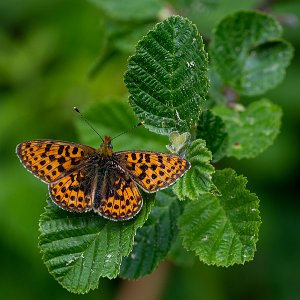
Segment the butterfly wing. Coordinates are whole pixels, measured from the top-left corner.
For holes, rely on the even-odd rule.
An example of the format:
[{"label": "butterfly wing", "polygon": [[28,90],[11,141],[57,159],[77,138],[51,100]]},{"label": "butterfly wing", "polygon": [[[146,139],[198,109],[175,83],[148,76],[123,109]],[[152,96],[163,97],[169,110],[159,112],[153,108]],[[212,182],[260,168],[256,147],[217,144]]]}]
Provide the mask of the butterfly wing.
[{"label": "butterfly wing", "polygon": [[80,168],[80,167],[88,156],[95,152],[94,148],[87,146],[69,142],[48,140],[34,140],[19,144],[16,149],[17,154],[21,162],[25,167],[29,171],[46,183],[54,182],[62,178],[76,169]]},{"label": "butterfly wing", "polygon": [[116,221],[123,220],[127,220],[133,218],[140,210],[142,206],[143,201],[139,191],[136,185],[129,176],[128,174],[124,173],[119,169],[112,169],[109,168],[103,172],[102,176],[99,176],[98,181],[98,186],[96,189],[96,194],[94,200],[94,211],[98,213],[104,217]]},{"label": "butterfly wing", "polygon": [[65,176],[59,180],[49,184],[49,192],[50,196],[55,203],[62,208],[70,211],[74,211],[79,212],[88,211],[92,209],[93,200],[95,192],[95,175],[96,169],[95,165],[91,164],[86,164],[83,168],[75,170],[71,173]]},{"label": "butterfly wing", "polygon": [[141,151],[121,151],[113,154],[113,160],[124,170],[129,173],[133,180],[147,192],[154,192],[165,188],[175,183],[179,178],[185,174],[190,167],[190,163],[186,160],[176,155],[164,153]]}]

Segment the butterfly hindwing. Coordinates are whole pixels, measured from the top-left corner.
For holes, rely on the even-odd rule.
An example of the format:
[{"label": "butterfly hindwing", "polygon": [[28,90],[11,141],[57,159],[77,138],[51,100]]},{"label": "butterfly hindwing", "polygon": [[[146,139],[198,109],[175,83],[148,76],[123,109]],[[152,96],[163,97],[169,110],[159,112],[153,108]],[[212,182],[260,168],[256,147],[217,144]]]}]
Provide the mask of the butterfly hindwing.
[{"label": "butterfly hindwing", "polygon": [[163,153],[144,151],[121,151],[113,154],[113,158],[123,169],[129,173],[133,180],[139,184],[146,192],[154,192],[167,187],[176,182],[190,167],[190,163],[186,160],[176,155]]},{"label": "butterfly hindwing", "polygon": [[109,219],[114,220],[127,220],[133,218],[140,210],[142,206],[143,200],[139,191],[136,185],[129,176],[128,174],[112,169],[103,176],[103,180],[99,183],[99,187],[95,196],[94,205],[94,211]]},{"label": "butterfly hindwing", "polygon": [[86,156],[95,151],[95,149],[91,147],[74,143],[68,142],[48,140],[34,140],[18,144],[16,151],[18,156],[23,165],[31,172],[45,182],[49,183],[57,180],[67,175],[73,170],[77,169],[83,162]]}]

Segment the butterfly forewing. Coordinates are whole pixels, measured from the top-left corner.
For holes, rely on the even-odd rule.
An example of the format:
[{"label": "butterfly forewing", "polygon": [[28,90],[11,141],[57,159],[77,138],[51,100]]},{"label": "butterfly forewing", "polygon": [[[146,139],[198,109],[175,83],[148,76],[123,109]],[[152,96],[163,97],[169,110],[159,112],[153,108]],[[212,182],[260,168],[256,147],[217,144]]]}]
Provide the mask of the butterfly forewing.
[{"label": "butterfly forewing", "polygon": [[139,191],[135,184],[127,174],[113,169],[112,169],[104,175],[103,180],[99,181],[98,193],[96,193],[94,204],[94,211],[98,212],[103,216],[110,219],[115,220],[126,220],[131,218],[135,216],[140,210],[142,206],[143,201]]},{"label": "butterfly forewing", "polygon": [[190,163],[186,160],[176,155],[163,153],[142,151],[121,151],[113,154],[113,159],[125,170],[129,173],[133,180],[139,184],[146,192],[154,192],[167,187],[176,182],[190,167]]},{"label": "butterfly forewing", "polygon": [[34,140],[19,144],[16,151],[19,158],[23,165],[31,172],[45,182],[49,183],[56,181],[70,173],[74,170],[79,168],[83,164],[86,157],[95,152],[94,148],[87,146],[69,142],[46,140]]}]

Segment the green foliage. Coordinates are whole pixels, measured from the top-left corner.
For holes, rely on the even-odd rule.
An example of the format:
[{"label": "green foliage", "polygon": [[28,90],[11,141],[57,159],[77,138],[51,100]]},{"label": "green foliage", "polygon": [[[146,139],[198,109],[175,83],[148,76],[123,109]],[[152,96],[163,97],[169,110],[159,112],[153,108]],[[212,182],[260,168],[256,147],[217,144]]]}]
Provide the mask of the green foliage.
[{"label": "green foliage", "polygon": [[193,199],[197,199],[201,195],[211,191],[215,190],[214,186],[211,179],[214,172],[214,167],[210,163],[212,156],[211,152],[207,148],[204,140],[197,139],[193,141],[186,153],[186,157],[191,164],[191,168],[189,172],[173,186],[173,190],[177,196],[181,200],[185,200],[186,198]]},{"label": "green foliage", "polygon": [[[92,0],[88,1],[12,0],[0,2],[0,183],[1,254],[4,259],[1,265],[0,286],[2,299],[74,299],[74,295],[60,285],[77,292],[86,292],[99,284],[99,290],[83,296],[87,299],[117,299],[127,282],[107,279],[109,274],[142,276],[152,271],[165,258],[184,268],[166,269],[172,273],[166,285],[162,279],[155,291],[164,290],[160,297],[174,300],[199,298],[199,291],[204,299],[245,299],[249,293],[249,286],[259,286],[250,292],[254,299],[274,298],[299,299],[299,250],[300,236],[297,232],[300,220],[296,208],[298,201],[296,196],[299,155],[299,98],[295,88],[298,84],[300,60],[296,58],[288,68],[283,66],[290,61],[291,48],[283,37],[295,45],[295,54],[299,53],[300,1],[222,0],[138,0],[118,1]],[[212,41],[229,47],[224,56],[210,53],[208,62],[210,85],[209,94],[191,128],[181,129],[176,119],[177,133],[169,136],[151,133],[147,128],[140,127],[113,140],[114,150],[141,149],[165,152],[167,144],[171,144],[167,149],[186,157],[190,144],[196,139],[205,140],[207,149],[213,154],[206,162],[218,170],[228,166],[249,177],[247,188],[259,195],[264,221],[263,231],[259,236],[259,252],[251,264],[226,268],[208,267],[205,260],[184,248],[179,219],[185,206],[198,205],[210,197],[220,200],[224,195],[215,180],[219,172],[211,174],[216,191],[209,191],[194,199],[179,200],[170,188],[158,193],[148,221],[135,232],[133,245],[126,256],[107,253],[108,265],[103,260],[103,254],[116,245],[110,237],[111,245],[105,242],[98,245],[96,261],[100,263],[89,269],[89,261],[75,256],[79,253],[88,258],[97,240],[88,248],[89,237],[106,233],[111,237],[117,224],[112,224],[93,213],[76,215],[51,206],[47,207],[48,222],[41,221],[41,240],[46,252],[42,252],[50,274],[44,266],[39,249],[36,245],[38,236],[37,223],[45,205],[46,186],[24,170],[15,155],[14,150],[16,144],[29,139],[55,139],[78,142],[98,147],[101,141],[71,109],[75,104],[101,135],[116,136],[141,121],[133,112],[127,100],[128,93],[123,78],[129,55],[134,54],[137,44],[156,24],[173,14],[181,14],[196,24],[203,38],[205,50],[213,51]],[[154,241],[157,229],[159,240],[153,250],[144,245],[143,227]],[[61,267],[57,268],[58,257],[46,247],[61,246],[62,256]],[[201,241],[206,247],[203,253],[222,253],[222,248]],[[239,40],[242,46],[251,46],[237,54],[241,64],[236,63],[233,55]],[[225,28],[224,38],[216,34],[224,24],[229,24],[236,19],[236,26]],[[223,223],[212,222],[205,229],[221,230]],[[64,227],[56,231],[58,214],[63,217]],[[263,35],[267,37],[265,42],[256,44],[248,43]],[[267,12],[270,16],[254,12],[244,12],[250,8]],[[209,215],[211,206],[207,206],[200,216]],[[287,69],[286,79],[278,86],[278,82]],[[277,35],[269,35],[271,28],[277,28]],[[280,126],[281,109],[284,113],[282,130]],[[238,212],[232,212],[232,217],[239,220]],[[22,288],[15,287],[22,277]],[[227,283],[234,283],[239,282],[238,289]],[[135,261],[141,261],[141,267],[134,265]],[[269,26],[261,26],[267,18]],[[199,55],[194,50],[193,59]],[[83,236],[78,236],[77,232],[84,232]],[[234,258],[236,253],[228,250]],[[82,271],[77,266],[84,264]],[[126,264],[126,275],[122,272]],[[186,175],[193,173],[193,167]],[[243,280],[238,280],[242,272]],[[124,230],[128,223],[123,222]]]},{"label": "green foliage", "polygon": [[200,260],[210,265],[225,266],[229,266],[235,264],[240,264],[253,258],[258,238],[258,232],[260,223],[261,223],[258,209],[259,201],[256,195],[251,193],[245,188],[247,181],[243,176],[236,176],[236,174],[232,169],[217,170],[213,177],[213,181],[221,194],[218,196],[210,194],[203,195],[196,200],[188,203],[185,207],[184,212],[179,220],[180,233],[183,238],[183,244],[186,249],[194,252],[199,256]]},{"label": "green foliage", "polygon": [[120,21],[139,21],[147,19],[153,19],[158,15],[159,11],[162,7],[161,1],[157,0],[146,0],[142,1],[136,0],[124,1],[112,0],[108,1],[104,0],[88,0],[93,3],[103,11],[107,15],[111,18]]},{"label": "green foliage", "polygon": [[182,132],[189,131],[191,127],[195,124],[199,116],[208,88],[207,65],[207,55],[204,50],[202,40],[195,26],[188,20],[178,16],[176,17],[171,17],[157,25],[154,30],[149,32],[137,45],[135,54],[129,60],[128,70],[125,75],[125,82],[130,93],[129,101],[135,113],[140,119],[145,121],[145,126],[152,131],[163,134],[167,134],[176,130]]},{"label": "green foliage", "polygon": [[261,0],[245,0],[241,1],[227,0],[170,0],[178,12],[180,12],[185,15],[189,17],[201,30],[201,34],[204,36],[211,36],[211,32],[219,21],[226,16],[235,12],[243,10],[248,10],[254,7],[261,5]]},{"label": "green foliage", "polygon": [[[208,56],[196,27],[188,19],[178,16],[172,16],[159,23],[138,42],[134,54],[130,57],[124,79],[129,92],[129,106],[123,99],[112,99],[91,105],[84,115],[102,135],[110,134],[113,138],[142,120],[145,126],[134,130],[134,138],[129,138],[130,132],[113,140],[115,150],[143,149],[163,152],[168,141],[163,135],[169,134],[171,145],[166,146],[168,150],[184,157],[191,163],[191,168],[172,188],[149,195],[144,195],[144,207],[134,220],[119,222],[112,222],[94,214],[70,214],[49,204],[40,221],[40,246],[45,263],[52,275],[68,290],[77,293],[85,293],[97,287],[101,277],[114,278],[118,276],[128,279],[137,279],[154,271],[162,260],[168,257],[178,264],[192,264],[194,252],[207,265],[227,266],[244,263],[254,258],[260,222],[258,197],[246,189],[247,178],[238,175],[231,169],[217,170],[213,163],[226,156],[233,156],[237,158],[253,158],[272,144],[280,129],[281,109],[270,101],[265,99],[250,103],[246,108],[237,102],[240,95],[258,95],[277,85],[283,78],[285,70],[291,58],[292,50],[288,43],[281,39],[281,27],[272,17],[254,12],[239,12],[226,18],[216,27],[210,47],[212,64],[210,77],[212,82],[209,102],[205,103],[209,86],[208,73]],[[91,0],[112,19],[124,22],[130,19],[141,22],[140,28],[128,23],[120,32],[120,23],[113,29],[110,37],[120,34],[119,40],[112,40],[116,48],[129,52],[135,39],[150,26],[161,5],[154,6],[146,14],[139,14],[142,9],[159,1],[149,0],[144,2],[130,1],[129,6],[113,1],[109,3],[99,0]],[[91,134],[90,128],[78,121],[76,125],[82,142],[97,147],[100,142],[98,136]],[[207,1],[207,5],[215,5],[214,1]],[[113,7],[125,8],[117,12]]]},{"label": "green foliage", "polygon": [[198,123],[197,132],[197,138],[204,139],[206,143],[207,148],[212,152],[213,156],[213,160],[216,161],[220,159],[224,156],[227,147],[228,139],[228,134],[224,123],[220,117],[215,115],[212,111],[206,109],[201,115]]},{"label": "green foliage", "polygon": [[221,117],[225,124],[228,134],[228,147],[226,153],[226,155],[235,157],[240,159],[243,158],[251,158],[256,156],[262,152],[271,145],[278,134],[280,129],[282,113],[281,109],[279,106],[272,103],[266,99],[262,99],[252,103],[247,107],[241,111],[237,111],[223,106],[214,107],[214,112]]},{"label": "green foliage", "polygon": [[282,30],[280,24],[271,16],[255,12],[240,12],[224,18],[220,23],[215,30],[211,47],[211,55],[215,66],[226,84],[238,90],[241,94],[250,96],[259,95],[270,89],[275,87],[284,78],[285,70],[291,60],[293,51],[291,46],[281,38]]},{"label": "green foliage", "polygon": [[137,217],[127,222],[113,222],[103,218],[93,213],[82,214],[66,212],[51,204],[47,206],[40,219],[40,239],[39,243],[44,261],[49,271],[60,284],[68,290],[75,293],[85,293],[91,289],[97,288],[100,277],[114,278],[118,275],[123,256],[127,256],[130,252],[133,246],[133,242],[137,229],[143,225],[154,203],[154,197],[151,195],[144,198],[144,204],[142,209]]},{"label": "green foliage", "polygon": [[155,206],[152,210],[147,221],[142,228],[139,229],[135,237],[135,243],[130,256],[124,258],[122,262],[120,277],[128,279],[136,279],[151,273],[168,254],[172,245],[174,242],[177,235],[177,220],[181,213],[181,207],[176,197],[171,190],[164,190],[157,193]]}]

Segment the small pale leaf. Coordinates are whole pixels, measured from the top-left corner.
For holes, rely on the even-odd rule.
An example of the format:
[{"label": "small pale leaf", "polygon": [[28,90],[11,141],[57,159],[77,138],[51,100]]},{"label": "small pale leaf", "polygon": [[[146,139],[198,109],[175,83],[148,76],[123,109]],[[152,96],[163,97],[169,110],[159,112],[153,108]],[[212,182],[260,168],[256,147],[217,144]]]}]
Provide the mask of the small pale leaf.
[{"label": "small pale leaf", "polygon": [[170,136],[169,134],[169,139],[171,143],[170,145],[166,145],[166,147],[171,153],[175,153],[181,155],[179,156],[183,156],[185,153],[190,143],[191,136],[190,133],[186,132],[181,134],[180,135],[178,131],[174,131],[176,132],[171,132]]}]

